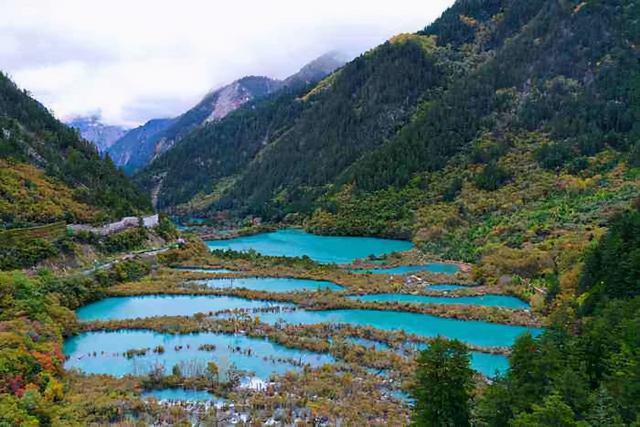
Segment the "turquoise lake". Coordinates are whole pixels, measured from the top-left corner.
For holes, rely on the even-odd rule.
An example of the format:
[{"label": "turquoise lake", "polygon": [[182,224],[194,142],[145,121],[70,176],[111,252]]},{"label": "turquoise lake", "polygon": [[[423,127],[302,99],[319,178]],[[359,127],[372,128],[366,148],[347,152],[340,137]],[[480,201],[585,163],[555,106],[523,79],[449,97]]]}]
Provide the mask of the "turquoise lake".
[{"label": "turquoise lake", "polygon": [[396,302],[409,303],[432,304],[453,304],[472,305],[507,308],[514,309],[528,309],[529,305],[525,302],[513,296],[499,295],[467,296],[456,297],[416,295],[404,294],[369,294],[360,296],[352,296],[348,298],[362,301],[377,302]]},{"label": "turquoise lake", "polygon": [[[475,370],[490,378],[495,376],[496,372],[502,374],[508,370],[509,366],[508,358],[504,355],[500,354],[494,354],[472,351],[470,352],[471,358],[471,367]],[[407,346],[417,351],[427,348],[427,345],[420,345],[418,346]]]},{"label": "turquoise lake", "polygon": [[228,296],[196,296],[182,295],[176,296],[150,295],[148,296],[126,297],[110,297],[82,307],[76,311],[78,318],[83,321],[129,319],[158,316],[189,316],[200,312],[205,313],[227,309],[238,309],[243,308],[248,309],[273,306],[286,306],[287,304],[256,300],[251,300]]},{"label": "turquoise lake", "polygon": [[292,324],[340,323],[361,326],[369,326],[383,330],[403,330],[408,333],[428,337],[443,336],[481,346],[511,346],[518,336],[527,331],[537,336],[542,329],[499,324],[473,320],[460,320],[433,316],[424,314],[393,311],[347,309],[343,310],[310,311],[300,310],[283,313],[260,313],[260,321],[271,324],[282,321]]},{"label": "turquoise lake", "polygon": [[341,286],[327,281],[308,280],[304,279],[286,278],[252,277],[243,277],[241,278],[221,278],[198,280],[197,283],[203,283],[212,288],[244,288],[258,291],[281,292],[307,291],[326,290],[338,291],[345,289]]},{"label": "turquoise lake", "polygon": [[503,374],[508,370],[509,366],[508,358],[506,356],[498,354],[491,354],[479,352],[471,352],[471,365],[473,369],[490,378],[495,377],[496,373]]},{"label": "turquoise lake", "polygon": [[[499,354],[493,354],[471,351],[471,368],[490,378],[494,377],[498,373],[505,373],[509,367],[508,359],[506,356]],[[362,345],[368,348],[373,348],[378,351],[387,351],[391,349],[386,343],[357,337],[352,337],[347,340],[352,343]],[[413,346],[407,346],[411,348],[416,351],[425,349],[428,345]],[[404,353],[400,351],[399,353]]]},{"label": "turquoise lake", "polygon": [[287,229],[226,240],[217,240],[207,241],[208,247],[212,250],[225,250],[246,251],[253,249],[262,255],[297,257],[306,255],[312,259],[322,263],[350,263],[354,260],[372,255],[378,256],[395,252],[405,251],[412,248],[413,244],[408,241],[361,237],[343,237],[314,235],[297,229]]},{"label": "turquoise lake", "polygon": [[[510,346],[518,335],[528,330],[535,335],[539,333],[540,329],[470,320],[461,320],[439,317],[423,314],[398,311],[365,310],[357,309],[316,311],[299,309],[291,312],[264,312],[259,314],[261,321],[272,324],[281,319],[293,324],[342,323],[372,327],[384,330],[404,330],[408,333],[431,337],[439,335],[458,339],[473,344],[485,346]],[[254,308],[293,305],[225,296],[142,296],[140,297],[112,297],[80,308],[77,312],[80,320],[107,320],[168,315],[191,315],[195,313],[240,308],[250,309]]]},{"label": "turquoise lake", "polygon": [[434,273],[449,274],[455,274],[460,271],[458,265],[443,263],[430,263],[423,265],[408,265],[389,268],[363,269],[354,269],[349,271],[356,273],[386,274],[397,274],[401,275],[423,271]]},{"label": "turquoise lake", "polygon": [[[157,333],[152,331],[125,330],[109,332],[92,332],[84,333],[64,341],[64,354],[70,357],[65,363],[65,368],[70,369],[76,368],[88,374],[107,374],[119,377],[129,374],[144,375],[159,364],[163,366],[168,375],[174,365],[179,365],[183,375],[189,376],[206,373],[207,361],[214,361],[224,375],[232,362],[241,370],[252,372],[264,381],[273,373],[280,373],[301,368],[297,366],[279,359],[293,359],[298,362],[316,367],[328,363],[333,363],[334,359],[329,355],[287,348],[264,339],[252,338],[240,335],[232,335],[205,333],[178,335]],[[132,348],[154,348],[161,345],[166,352],[159,354],[150,351],[144,356],[128,358],[121,354]],[[216,346],[214,351],[206,351],[197,349],[204,344]],[[252,354],[245,354],[246,349],[251,349]],[[244,351],[232,351],[239,348]],[[181,346],[181,351],[175,349]]]},{"label": "turquoise lake", "polygon": [[209,401],[222,402],[222,399],[204,390],[199,390],[179,388],[171,388],[165,389],[147,390],[140,394],[143,399],[154,398],[158,400],[177,401]]}]

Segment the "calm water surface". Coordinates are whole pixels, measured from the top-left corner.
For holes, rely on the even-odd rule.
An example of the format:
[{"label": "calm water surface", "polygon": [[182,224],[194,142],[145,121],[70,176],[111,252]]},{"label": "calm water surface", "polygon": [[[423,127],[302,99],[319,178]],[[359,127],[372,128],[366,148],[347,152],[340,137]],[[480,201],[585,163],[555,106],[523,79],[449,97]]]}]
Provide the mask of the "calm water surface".
[{"label": "calm water surface", "polygon": [[[329,355],[287,348],[264,339],[252,338],[240,335],[230,335],[211,333],[203,333],[179,335],[157,333],[152,331],[122,330],[124,331],[94,332],[83,333],[67,340],[64,345],[64,353],[70,357],[65,364],[66,369],[76,368],[86,373],[95,374],[107,374],[119,377],[128,374],[142,375],[147,373],[157,364],[163,365],[166,373],[170,373],[173,366],[177,364],[181,367],[182,374],[186,376],[205,373],[207,361],[214,361],[224,374],[232,362],[241,370],[253,372],[264,381],[273,373],[282,373],[286,371],[300,369],[296,366],[277,359],[292,359],[315,367],[328,363],[333,363],[334,359]],[[121,354],[132,348],[154,348],[161,345],[165,351],[162,355],[150,351],[144,356],[128,358]],[[215,351],[197,350],[203,344],[215,345]],[[238,347],[243,350],[252,349],[251,355],[231,350]],[[176,350],[176,346],[182,346],[181,350]]]},{"label": "calm water surface", "polygon": [[275,323],[279,321],[285,321],[291,324],[341,323],[359,326],[369,326],[383,330],[403,330],[408,333],[428,337],[443,336],[482,346],[510,346],[520,334],[528,331],[537,336],[542,331],[537,328],[529,328],[521,326],[505,325],[473,320],[461,320],[439,317],[423,314],[398,311],[365,310],[357,309],[340,310],[312,311],[298,310],[286,313],[260,313],[260,321],[267,323]]},{"label": "calm water surface", "polygon": [[451,304],[474,305],[515,309],[528,309],[529,305],[525,302],[513,296],[501,295],[465,296],[457,297],[433,296],[402,294],[370,294],[359,296],[353,296],[348,298],[362,301],[379,302],[395,302],[410,303],[433,304]]},{"label": "calm water surface", "polygon": [[279,292],[310,291],[322,290],[326,289],[336,291],[344,289],[342,286],[326,281],[308,280],[304,279],[286,278],[252,277],[243,277],[239,278],[220,278],[200,280],[198,282],[203,283],[212,288],[243,288],[260,291]]},{"label": "calm water surface", "polygon": [[147,390],[140,394],[142,398],[154,398],[158,400],[179,401],[209,401],[222,402],[222,399],[207,391],[181,388],[170,388],[166,389]]},{"label": "calm water surface", "polygon": [[349,263],[356,259],[374,255],[378,256],[394,252],[405,251],[412,248],[413,244],[408,241],[361,237],[343,237],[314,235],[297,229],[287,229],[226,240],[218,240],[206,241],[211,250],[220,249],[226,250],[245,251],[253,249],[262,255],[298,257],[306,255],[312,259],[322,263]]},{"label": "calm water surface", "polygon": [[[508,370],[509,366],[508,359],[505,355],[499,354],[492,354],[472,351],[470,352],[471,358],[471,367],[475,370],[490,378],[494,377],[496,373],[503,374]],[[406,346],[418,351],[427,348],[426,344],[421,344],[417,346],[413,345]]]},{"label": "calm water surface", "polygon": [[[357,309],[314,311],[298,310],[291,312],[264,312],[259,314],[261,321],[272,324],[280,320],[295,324],[338,323],[352,324],[358,326],[369,326],[384,330],[403,330],[409,333],[430,337],[440,335],[461,340],[473,344],[488,346],[510,346],[517,336],[528,330],[535,334],[539,333],[540,329],[470,320],[461,320],[444,318],[423,314],[398,311],[365,310]],[[198,312],[206,312],[226,309],[243,308],[249,309],[262,307],[285,306],[292,307],[292,304],[286,304],[224,296],[143,296],[139,297],[112,297],[78,309],[79,320],[103,320],[120,319],[166,315],[192,315]]]},{"label": "calm water surface", "polygon": [[471,352],[471,365],[473,369],[490,378],[495,377],[497,373],[499,374],[503,374],[508,370],[509,366],[508,358],[506,356],[498,354],[491,354],[479,352]]},{"label": "calm water surface", "polygon": [[197,296],[181,295],[177,296],[165,295],[151,295],[147,296],[125,297],[110,297],[79,308],[76,313],[80,321],[129,319],[158,316],[188,316],[200,312],[204,313],[227,309],[239,309],[244,308],[248,309],[273,306],[285,306],[289,304],[257,300],[252,300],[229,296]]}]

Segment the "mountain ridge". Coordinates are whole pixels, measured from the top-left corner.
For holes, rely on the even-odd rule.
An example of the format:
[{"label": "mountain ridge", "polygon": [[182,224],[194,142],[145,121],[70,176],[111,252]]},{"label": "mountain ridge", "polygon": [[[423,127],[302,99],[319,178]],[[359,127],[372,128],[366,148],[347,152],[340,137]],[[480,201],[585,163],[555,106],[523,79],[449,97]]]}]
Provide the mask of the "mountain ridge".
[{"label": "mountain ridge", "polygon": [[[0,72],[0,158],[3,164],[2,189],[3,198],[0,202],[0,217],[3,228],[25,225],[35,225],[63,220],[68,221],[78,220],[98,221],[151,210],[149,202],[113,164],[108,158],[101,158],[93,144],[79,137],[77,131],[61,123],[41,104],[15,85],[8,77]],[[22,207],[16,211],[15,204]]]},{"label": "mountain ridge", "polygon": [[[444,79],[446,72],[441,66],[440,53],[428,50],[434,45],[430,40],[413,37],[383,45],[349,63],[318,84],[292,90],[248,105],[216,124],[212,124],[193,133],[182,144],[182,148],[167,153],[140,172],[136,179],[147,189],[154,187],[152,175],[165,177],[164,189],[176,189],[182,181],[190,189],[178,198],[160,189],[159,198],[161,207],[185,202],[199,192],[213,191],[220,171],[211,171],[215,162],[234,165],[228,172],[236,175],[243,168],[252,167],[274,147],[273,142],[281,139],[289,146],[281,151],[282,156],[303,156],[295,161],[287,162],[289,168],[277,168],[277,158],[268,167],[277,174],[286,174],[292,168],[299,172],[310,171],[308,163],[332,159],[332,164],[326,164],[322,179],[328,179],[346,163],[352,161],[361,153],[389,135],[411,115],[420,91],[437,87]],[[347,132],[356,144],[343,144],[340,140]],[[264,185],[269,181],[246,183],[247,187]],[[388,80],[387,75],[397,73],[398,79]],[[232,125],[243,121],[248,124],[244,127]],[[234,150],[240,150],[241,155],[234,158]],[[207,182],[209,175],[215,180]],[[227,154],[220,157],[222,150]]]},{"label": "mountain ridge", "polygon": [[[170,122],[166,122],[167,126],[152,132],[143,126],[132,130],[133,136],[126,134],[115,143],[109,151],[115,163],[130,174],[135,172],[151,162],[156,158],[173,147],[177,142],[196,129],[209,123],[218,121],[248,102],[265,97],[289,87],[297,87],[322,78],[343,64],[337,53],[330,52],[315,59],[304,66],[297,72],[282,81],[262,76],[246,76],[214,90],[205,95],[200,102]],[[135,137],[139,132],[148,135],[143,138]]]},{"label": "mountain ridge", "polygon": [[[191,134],[190,156],[199,159],[195,163],[178,151],[151,165],[136,178],[148,192],[162,178],[164,183],[158,194],[159,206],[165,208],[193,204],[193,198],[216,192],[208,208],[200,211],[232,210],[238,215],[251,214],[278,221],[289,214],[308,215],[323,204],[318,201],[353,183],[356,192],[379,192],[389,186],[401,188],[424,174],[440,170],[460,152],[468,152],[483,133],[504,133],[507,128],[551,134],[553,151],[574,151],[579,155],[593,155],[609,145],[621,151],[629,150],[634,126],[629,94],[633,93],[632,69],[637,66],[627,59],[638,56],[633,43],[633,15],[606,3],[588,2],[465,0],[457,2],[436,21],[418,33],[401,35],[353,60],[290,102],[303,110],[284,121],[262,109],[256,121],[275,119],[281,131],[272,135],[264,131],[254,134],[251,141],[247,156],[241,144],[235,147],[243,154],[224,158],[224,162],[242,163],[227,177],[210,172],[214,159],[219,161],[222,144],[233,144],[241,140],[221,124],[217,133],[212,128]],[[189,179],[173,179],[185,161],[190,165]],[[448,78],[423,77],[431,72],[440,72]],[[225,181],[225,192],[219,193],[217,183]],[[241,114],[251,117],[253,105]],[[188,183],[190,178],[198,181],[197,189]],[[207,146],[212,144],[220,147],[217,152]],[[580,110],[578,103],[590,108]],[[395,81],[385,81],[392,74]]]},{"label": "mountain ridge", "polygon": [[90,116],[79,116],[66,121],[65,124],[78,130],[81,137],[93,143],[97,148],[100,153],[105,153],[112,145],[129,131],[129,129],[121,126],[109,125],[102,123],[99,115],[92,115]]}]

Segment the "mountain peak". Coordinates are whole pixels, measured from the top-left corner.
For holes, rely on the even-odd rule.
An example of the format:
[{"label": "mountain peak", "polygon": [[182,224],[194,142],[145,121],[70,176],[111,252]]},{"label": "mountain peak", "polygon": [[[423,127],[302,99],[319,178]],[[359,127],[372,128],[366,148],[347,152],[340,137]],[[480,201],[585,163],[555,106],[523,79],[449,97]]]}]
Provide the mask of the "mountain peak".
[{"label": "mountain peak", "polygon": [[219,120],[238,108],[245,103],[257,98],[265,96],[280,89],[282,82],[263,76],[246,76],[207,95],[196,108],[208,105],[211,111],[203,123]]},{"label": "mountain peak", "polygon": [[330,51],[316,58],[303,66],[299,71],[285,79],[284,84],[289,85],[299,83],[306,85],[315,81],[318,81],[342,66],[348,61],[346,55],[338,51]]},{"label": "mountain peak", "polygon": [[71,119],[66,122],[67,125],[78,130],[82,138],[86,139],[94,144],[100,153],[104,153],[119,139],[129,130],[119,126],[109,125],[102,123],[100,114],[94,114],[86,116],[78,116]]},{"label": "mountain peak", "polygon": [[282,81],[263,76],[248,75],[207,93],[197,105],[174,119],[160,122],[160,126],[146,124],[131,131],[120,139],[109,151],[112,158],[117,165],[123,167],[128,173],[132,173],[149,163],[172,147],[189,133],[206,124],[219,121],[248,102],[268,96],[286,87],[307,85],[320,80],[345,63],[344,56],[335,50],[322,55],[302,67],[299,71]]}]

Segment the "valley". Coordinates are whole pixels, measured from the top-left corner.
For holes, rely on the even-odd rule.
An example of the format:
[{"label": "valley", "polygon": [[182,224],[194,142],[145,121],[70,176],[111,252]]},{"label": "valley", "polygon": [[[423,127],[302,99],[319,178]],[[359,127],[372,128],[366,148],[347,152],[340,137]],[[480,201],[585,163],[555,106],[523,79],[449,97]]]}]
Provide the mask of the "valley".
[{"label": "valley", "polygon": [[[82,333],[65,341],[66,369],[78,369],[85,374],[109,374],[119,378],[127,374],[141,377],[158,376],[158,381],[147,386],[160,396],[187,397],[179,390],[209,390],[220,402],[211,408],[206,399],[186,399],[203,409],[202,420],[222,419],[231,415],[228,404],[242,401],[244,409],[232,411],[235,416],[258,416],[266,423],[269,411],[260,410],[263,399],[274,400],[285,386],[282,378],[302,369],[310,376],[332,364],[338,377],[348,372],[358,382],[377,390],[388,405],[406,416],[407,401],[396,397],[408,391],[413,354],[438,335],[463,340],[472,352],[472,366],[480,376],[490,377],[505,370],[509,345],[525,329],[539,335],[541,329],[502,325],[501,317],[515,314],[512,309],[495,308],[477,311],[479,301],[464,299],[464,291],[429,291],[424,282],[416,285],[405,284],[407,277],[350,273],[348,269],[299,257],[290,258],[292,267],[284,271],[277,257],[237,252],[238,260],[219,259],[214,253],[203,258],[182,260],[182,268],[162,268],[148,278],[114,286],[107,291],[109,297],[80,308],[77,313]],[[367,303],[348,296],[352,291],[365,292],[372,296],[382,288],[399,290],[398,297],[414,295],[422,289],[446,305],[446,313],[429,314],[431,305],[409,307],[389,301]],[[332,404],[344,405],[338,417],[328,422],[355,420],[365,416],[373,422],[402,422],[382,412],[369,413],[354,402],[333,399]],[[219,377],[212,389],[205,379],[210,375],[207,370],[212,362],[217,368]],[[303,412],[304,404],[293,401],[288,416]],[[350,258],[356,256],[360,246],[353,244],[343,253]],[[311,422],[317,412],[313,411],[300,421]],[[272,236],[258,234],[253,237],[273,242]],[[309,278],[330,276],[333,281],[322,281]],[[414,293],[402,293],[404,286],[410,286]],[[388,241],[380,240],[379,244],[389,249]],[[455,275],[437,273],[451,280]],[[332,245],[340,246],[343,242],[330,240]],[[256,249],[266,250],[259,242]],[[280,406],[273,400],[268,406]],[[259,267],[264,262],[271,267]]]},{"label": "valley", "polygon": [[179,114],[158,115],[133,128],[105,123],[102,115],[75,116],[65,125],[27,91],[0,72],[0,426],[168,425],[467,426],[632,426],[640,424],[640,86],[640,2],[636,0],[456,0],[438,19],[411,33],[398,34],[349,60],[334,50],[279,78],[242,74],[209,91],[196,105]]}]

